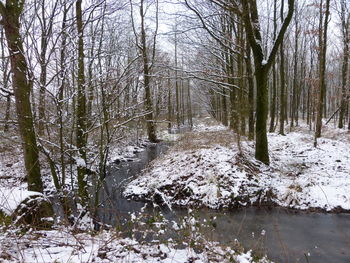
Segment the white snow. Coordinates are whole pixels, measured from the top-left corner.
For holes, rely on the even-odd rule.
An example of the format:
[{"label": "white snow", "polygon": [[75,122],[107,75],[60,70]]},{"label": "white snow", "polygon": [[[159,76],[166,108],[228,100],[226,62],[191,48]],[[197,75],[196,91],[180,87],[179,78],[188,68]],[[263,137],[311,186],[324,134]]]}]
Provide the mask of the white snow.
[{"label": "white snow", "polygon": [[[166,156],[154,162],[144,175],[136,179],[126,187],[124,195],[128,197],[138,196],[152,201],[156,193],[171,204],[183,206],[204,206],[215,208],[254,204],[264,201],[270,201],[284,207],[303,209],[320,209],[328,211],[339,208],[350,211],[350,158],[349,143],[339,140],[322,138],[318,139],[318,148],[313,148],[313,135],[293,131],[286,136],[268,134],[271,163],[270,167],[254,160],[254,144],[250,142],[242,142],[244,157],[239,154],[236,145],[227,146],[215,145],[208,148],[169,152]],[[221,129],[217,129],[218,137]]]},{"label": "white snow", "polygon": [[75,157],[76,163],[77,166],[80,167],[86,167],[86,163],[84,159],[80,157]]},{"label": "white snow", "polygon": [[[131,239],[125,238],[119,238],[117,234],[112,231],[106,232],[102,232],[93,236],[85,233],[73,234],[66,229],[62,229],[49,231],[30,231],[23,235],[19,235],[9,232],[5,234],[0,234],[0,249],[3,263],[12,262],[39,263],[56,262],[86,262],[84,263],[92,262],[99,263],[112,262],[119,263],[126,262],[130,263],[147,262],[179,263],[192,262],[200,263],[205,262],[232,262],[232,258],[238,263],[245,263],[254,262],[250,250],[246,253],[238,253],[229,248],[222,248],[213,243],[206,243],[203,247],[202,252],[195,252],[191,247],[175,248],[172,243],[166,244],[143,244]],[[259,263],[265,263],[270,262],[266,259],[260,259]]]},{"label": "white snow", "polygon": [[22,187],[5,188],[1,187],[0,188],[0,210],[6,214],[11,215],[22,201],[31,196],[37,195],[42,196],[42,194],[38,192],[30,191]]},{"label": "white snow", "polygon": [[329,211],[338,207],[346,210],[350,210],[350,157],[349,144],[345,142],[333,139],[322,138],[318,139],[318,148],[313,147],[313,136],[301,133],[293,132],[285,136],[269,134],[271,158],[271,166],[277,171],[273,172],[279,176],[272,181],[278,195],[277,203],[283,206],[288,206],[301,209],[316,208],[320,208]]},{"label": "white snow", "polygon": [[[271,165],[267,166],[254,160],[254,143],[243,140],[242,145],[244,156],[240,155],[232,138],[227,138],[229,132],[226,127],[218,124],[213,125],[199,124],[194,129],[195,133],[215,134],[219,141],[231,140],[231,143],[207,143],[211,140],[193,141],[195,148],[182,150],[174,146],[174,150],[152,163],[145,171],[144,175],[129,184],[124,195],[142,197],[153,200],[155,194],[171,207],[172,205],[189,206],[206,206],[212,208],[226,207],[238,205],[242,206],[268,200],[281,206],[302,209],[313,209],[320,208],[327,211],[339,208],[350,210],[350,165],[349,134],[341,130],[325,128],[324,133],[329,138],[319,138],[317,148],[313,148],[313,135],[302,132],[293,132],[285,136],[274,134],[268,134]],[[239,263],[254,262],[252,252],[238,253],[232,249],[220,246],[216,243],[206,242],[200,252],[185,245],[180,248],[170,240],[168,244],[138,242],[132,239],[122,238],[114,231],[96,233],[92,235],[86,231],[82,233],[74,233],[68,226],[48,231],[39,231],[17,232],[17,229],[0,228],[0,262],[9,262],[168,262],[231,262],[230,258]],[[13,154],[20,150],[14,149],[11,156],[0,152],[0,177],[5,179],[0,179],[0,210],[10,215],[22,200],[32,195],[40,195],[40,193],[28,191],[21,181],[24,177],[24,166],[21,155]],[[137,151],[142,151],[143,147],[131,146],[124,149],[116,148],[110,156],[126,160],[134,157]],[[181,231],[182,226],[173,221],[170,228]],[[189,222],[193,230],[197,222],[193,220]],[[265,230],[261,230],[258,235],[265,235]],[[268,262],[265,258],[258,262]],[[137,221],[134,214],[132,220]]]},{"label": "white snow", "polygon": [[138,153],[144,151],[145,147],[143,147],[135,145],[126,145],[128,146],[119,145],[118,147],[114,147],[111,151],[109,155],[109,160],[110,162],[121,161],[125,161],[132,160],[135,156]]}]

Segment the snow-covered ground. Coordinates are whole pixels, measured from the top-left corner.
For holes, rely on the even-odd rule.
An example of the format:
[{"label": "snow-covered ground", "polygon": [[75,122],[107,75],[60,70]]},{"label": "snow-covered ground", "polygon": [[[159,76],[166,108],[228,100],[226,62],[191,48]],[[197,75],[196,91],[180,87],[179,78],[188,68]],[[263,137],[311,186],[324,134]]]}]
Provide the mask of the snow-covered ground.
[{"label": "snow-covered ground", "polygon": [[[79,225],[75,227],[55,225],[53,229],[45,230],[22,229],[13,225],[7,225],[9,220],[2,217],[0,222],[4,219],[4,225],[0,227],[0,262],[23,262],[27,263],[50,262],[70,263],[77,262],[163,262],[171,263],[182,262],[235,262],[239,263],[260,262],[271,262],[266,259],[257,260],[251,251],[245,251],[241,248],[225,247],[213,242],[209,242],[203,239],[198,243],[171,241],[161,243],[157,241],[151,242],[143,242],[130,238],[124,238],[115,230],[96,232],[90,232],[92,224],[91,217],[78,221]],[[29,196],[39,193],[26,191],[25,173],[23,162],[23,156],[18,143],[11,145],[11,143],[1,145],[0,158],[0,211],[9,216],[23,200]],[[127,161],[134,158],[136,153],[145,149],[145,145],[132,145],[124,146],[120,144],[112,149],[109,161]],[[43,173],[46,190],[50,191],[54,187],[48,170],[44,168]],[[170,134],[160,132],[160,138],[173,141],[179,138],[178,134]],[[202,130],[207,130],[203,125]]]},{"label": "snow-covered ground", "polygon": [[[196,125],[192,133],[187,133],[183,136],[160,133],[160,137],[167,140],[175,140],[181,137],[168,153],[155,161],[146,169],[144,174],[126,187],[125,194],[130,197],[161,201],[169,205],[192,206],[206,206],[211,208],[243,206],[253,203],[257,204],[263,202],[273,203],[281,206],[302,209],[320,209],[328,211],[340,209],[350,210],[350,166],[349,133],[328,127],[324,129],[324,138],[319,139],[317,148],[313,148],[313,136],[304,125],[284,136],[269,133],[270,167],[254,160],[254,144],[243,139],[241,145],[243,154],[239,153],[234,134],[221,125],[205,124]],[[78,226],[79,231],[74,231],[71,227],[55,226],[53,230],[37,231],[30,229],[25,232],[13,226],[0,227],[0,262],[186,262],[233,262],[243,263],[256,262],[251,250],[247,252],[240,249],[225,247],[203,240],[195,250],[192,243],[188,242],[179,247],[177,243],[171,241],[164,243],[156,242],[146,243],[130,238],[123,238],[114,230],[95,233]],[[25,182],[22,156],[19,146],[7,144],[0,152],[0,209],[9,216],[19,203],[28,196],[35,194],[27,191]],[[110,161],[118,160],[123,161],[133,159],[136,153],[145,149],[136,145],[125,147],[121,145],[112,149]],[[52,187],[52,183],[45,177],[45,187]],[[257,262],[268,262],[265,258]]]},{"label": "snow-covered ground", "polygon": [[313,136],[301,133],[293,132],[285,136],[270,134],[269,139],[270,140],[271,164],[272,170],[270,173],[272,177],[270,184],[273,186],[277,195],[276,201],[279,205],[302,209],[315,208],[320,208],[327,211],[340,209],[350,210],[350,156],[349,143],[333,139],[322,138],[318,139],[318,144],[317,148],[313,147]]},{"label": "snow-covered ground", "polygon": [[61,229],[46,231],[33,231],[31,230],[24,234],[20,234],[13,231],[0,232],[0,262],[46,263],[51,262],[69,263],[78,262],[89,263],[87,262],[104,263],[110,262],[119,263],[159,262],[170,263],[181,263],[192,262],[196,263],[209,262],[229,262],[244,263],[255,262],[266,263],[271,262],[266,259],[253,260],[252,251],[242,252],[235,252],[232,248],[218,246],[217,244],[208,242],[201,245],[201,251],[197,251],[188,245],[178,249],[172,242],[164,243],[160,243],[156,241],[147,244],[139,242],[129,238],[120,238],[117,233],[112,231],[104,231],[94,235],[87,233],[74,233],[66,228]]},{"label": "snow-covered ground", "polygon": [[328,131],[329,138],[319,138],[317,148],[313,147],[313,135],[304,131],[292,132],[284,136],[272,133],[268,135],[271,165],[267,166],[254,160],[254,143],[245,141],[241,142],[242,154],[239,153],[237,145],[233,141],[233,135],[222,126],[214,126],[210,128],[200,127],[194,133],[188,134],[169,152],[164,157],[153,162],[143,175],[132,182],[127,186],[124,193],[126,197],[138,198],[167,203],[168,205],[191,206],[206,206],[212,208],[242,206],[266,202],[297,209],[321,209],[326,211],[337,210],[350,210],[350,158],[349,143],[347,139],[348,134],[343,134],[339,140],[334,134]]}]

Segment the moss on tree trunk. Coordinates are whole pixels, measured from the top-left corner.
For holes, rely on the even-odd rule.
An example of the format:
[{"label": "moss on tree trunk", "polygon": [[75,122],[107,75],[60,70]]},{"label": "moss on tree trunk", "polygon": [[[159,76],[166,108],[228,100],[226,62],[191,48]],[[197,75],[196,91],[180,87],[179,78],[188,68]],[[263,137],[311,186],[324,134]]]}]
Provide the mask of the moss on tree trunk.
[{"label": "moss on tree trunk", "polygon": [[22,140],[22,146],[24,154],[24,161],[27,174],[28,190],[42,192],[43,190],[43,185],[41,177],[36,134],[34,128],[32,112],[30,100],[30,94],[32,87],[30,82],[27,77],[28,69],[27,63],[24,56],[23,43],[20,33],[20,16],[22,12],[24,1],[12,0],[8,0],[5,5],[0,2],[0,11],[2,18],[2,24],[4,28],[10,56],[13,88],[16,102],[16,109],[20,133]]}]

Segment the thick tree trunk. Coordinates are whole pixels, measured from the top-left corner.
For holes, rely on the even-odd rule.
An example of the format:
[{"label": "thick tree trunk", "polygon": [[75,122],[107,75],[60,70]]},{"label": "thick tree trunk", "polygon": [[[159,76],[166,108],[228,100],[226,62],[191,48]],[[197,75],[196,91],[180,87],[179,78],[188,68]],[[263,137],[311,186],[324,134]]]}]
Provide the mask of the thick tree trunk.
[{"label": "thick tree trunk", "polygon": [[14,0],[8,0],[5,7],[1,2],[0,5],[0,12],[2,16],[2,21],[4,28],[9,50],[11,65],[13,88],[16,101],[16,108],[20,133],[22,138],[25,166],[27,172],[28,186],[28,190],[42,192],[43,190],[43,185],[41,177],[38,150],[30,100],[31,85],[27,78],[28,66],[24,56],[23,43],[20,33],[20,16],[22,12],[23,5],[22,1]]},{"label": "thick tree trunk", "polygon": [[254,0],[246,1],[242,1],[243,19],[246,30],[247,37],[248,39],[254,55],[255,73],[257,88],[257,96],[256,109],[257,113],[256,120],[256,134],[255,157],[266,164],[269,164],[269,159],[267,137],[267,127],[266,129],[268,110],[268,78],[269,70],[274,62],[278,49],[280,46],[286,31],[292,18],[294,10],[294,0],[288,0],[288,13],[286,18],[283,23],[269,55],[267,60],[265,60],[261,44],[262,40],[259,23],[259,20],[257,8],[257,2]]},{"label": "thick tree trunk", "polygon": [[257,89],[257,100],[256,105],[257,109],[256,120],[256,146],[255,157],[259,160],[266,164],[269,164],[268,146],[267,135],[267,131],[266,127],[268,112],[268,72],[265,66],[256,65],[255,70]]}]

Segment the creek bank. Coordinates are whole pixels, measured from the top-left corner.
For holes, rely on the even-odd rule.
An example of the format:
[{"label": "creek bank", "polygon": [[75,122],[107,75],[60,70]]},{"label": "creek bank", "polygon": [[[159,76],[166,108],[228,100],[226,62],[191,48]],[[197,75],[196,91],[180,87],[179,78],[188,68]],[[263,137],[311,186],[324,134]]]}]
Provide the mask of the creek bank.
[{"label": "creek bank", "polygon": [[[129,181],[141,179],[157,166],[162,174],[173,171],[181,174],[191,167],[187,161],[180,167],[177,159],[184,157],[183,152],[197,153],[201,151],[205,153],[216,151],[217,163],[227,157],[227,149],[233,152],[232,156],[238,158],[234,159],[228,158],[227,163],[222,162],[222,166],[233,165],[235,161],[239,163],[238,171],[252,173],[250,177],[254,184],[260,186],[253,180],[262,173],[275,179],[270,173],[279,174],[292,185],[289,189],[288,184],[283,187],[293,191],[300,191],[300,180],[307,177],[307,173],[311,170],[313,161],[318,162],[320,166],[328,172],[332,169],[329,162],[316,160],[315,153],[319,154],[331,142],[337,146],[336,142],[326,140],[326,144],[321,142],[320,149],[311,150],[309,161],[302,165],[294,165],[300,161],[296,155],[312,146],[312,137],[307,134],[296,140],[300,143],[294,146],[283,136],[283,142],[278,137],[270,148],[278,154],[272,153],[272,164],[269,168],[253,160],[253,144],[245,142],[241,143],[246,151],[243,156],[237,154],[236,147],[232,144],[235,136],[229,131],[224,131],[219,127],[208,128],[205,126],[193,136],[193,134],[185,135],[163,155],[162,144],[157,144],[138,154],[135,162],[126,162],[111,166],[101,198],[103,205],[99,213],[100,221],[118,228],[124,226],[126,233],[128,224],[137,214],[141,214],[143,219],[140,223],[148,227],[147,223],[152,222],[161,212],[168,221],[167,229],[172,229],[174,220],[178,225],[189,212],[186,208],[177,208],[173,202],[171,211],[166,204],[156,208],[143,202],[122,198],[121,192]],[[303,262],[307,256],[311,262],[348,262],[350,256],[346,247],[350,235],[349,214],[311,213],[307,212],[318,208],[305,209],[301,211],[297,208],[287,209],[276,207],[266,209],[262,208],[212,209],[205,208],[193,210],[193,215],[200,220],[200,226],[212,221],[212,227],[200,232],[209,240],[218,242],[222,245],[232,246],[236,239],[246,248],[250,248],[262,255],[267,254],[269,258],[278,262]],[[179,155],[173,161],[171,169],[167,166],[157,165],[167,160],[175,154]],[[202,170],[202,176],[210,173],[215,165]],[[276,165],[277,158],[282,159],[284,163],[283,167]],[[149,177],[147,184],[156,183],[157,178]],[[299,167],[308,166],[304,174],[299,172]],[[202,162],[207,163],[213,159],[208,156],[203,158]],[[339,162],[334,162],[343,166],[346,162],[346,157]],[[161,177],[166,181],[172,179],[170,173],[165,177]],[[294,140],[297,136],[292,134],[289,140]],[[320,173],[320,178],[327,178],[324,173]],[[277,150],[285,147],[291,151]],[[199,203],[195,203],[192,207],[198,207]],[[149,203],[155,200],[151,197]],[[170,237],[166,233],[164,238]],[[270,134],[270,137],[279,135]],[[299,173],[299,178],[294,175]],[[245,179],[250,180],[247,175]]]},{"label": "creek bank", "polygon": [[179,140],[180,147],[176,145],[165,155],[151,163],[144,173],[126,186],[124,192],[124,197],[131,199],[163,203],[169,206],[198,207],[208,207],[213,209],[226,208],[231,208],[254,205],[258,206],[263,205],[278,206],[295,209],[314,211],[339,212],[350,212],[350,176],[350,154],[347,143],[333,139],[319,138],[319,147],[315,148],[312,144],[313,139],[311,135],[295,132],[284,136],[269,134],[271,165],[267,166],[254,159],[254,145],[250,142],[243,141],[241,145],[243,154],[239,152],[236,146],[227,144],[226,136],[229,132],[217,130],[200,135],[188,134],[187,138]]}]

